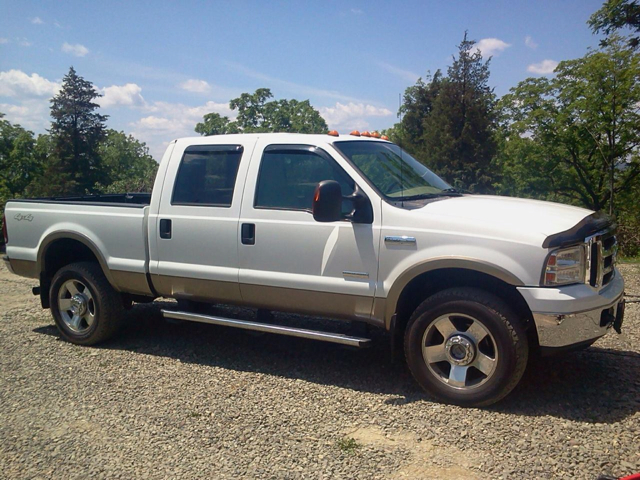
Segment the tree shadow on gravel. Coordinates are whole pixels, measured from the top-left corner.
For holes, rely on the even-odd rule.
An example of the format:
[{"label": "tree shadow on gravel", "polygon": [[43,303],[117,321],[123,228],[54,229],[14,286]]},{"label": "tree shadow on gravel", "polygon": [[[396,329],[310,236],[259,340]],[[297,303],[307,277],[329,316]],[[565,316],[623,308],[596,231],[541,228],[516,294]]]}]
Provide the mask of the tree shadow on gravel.
[{"label": "tree shadow on gravel", "polygon": [[490,408],[494,410],[510,414],[539,416],[548,415],[574,421],[590,423],[614,423],[634,414],[640,410],[640,353],[596,347],[592,347],[585,350],[560,357],[545,358],[534,361],[529,367],[518,387],[505,401]]},{"label": "tree shadow on gravel", "polygon": [[[159,307],[172,309],[176,303],[155,302],[151,305],[136,305],[127,315],[124,329],[117,337],[99,348],[132,351],[144,354],[173,358],[189,363],[291,378],[365,392],[395,395],[384,403],[399,405],[430,399],[414,381],[401,356],[392,363],[388,337],[380,332],[372,331],[373,346],[359,349],[305,339],[250,332],[233,328],[189,322],[168,322],[162,318]],[[505,399],[488,409],[506,414],[540,416],[549,415],[574,421],[593,423],[613,423],[640,411],[640,353],[592,347],[585,351],[557,358],[539,360],[529,367],[517,389]],[[345,332],[349,323],[277,313],[274,323]],[[210,313],[231,317],[252,316],[253,310],[215,305]],[[35,332],[58,336],[55,326],[36,327]]]}]

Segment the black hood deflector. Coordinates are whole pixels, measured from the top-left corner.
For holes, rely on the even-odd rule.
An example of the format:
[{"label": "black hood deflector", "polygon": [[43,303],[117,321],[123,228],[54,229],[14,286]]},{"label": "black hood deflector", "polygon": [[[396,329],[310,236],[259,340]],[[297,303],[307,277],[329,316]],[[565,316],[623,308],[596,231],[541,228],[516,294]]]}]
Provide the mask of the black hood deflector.
[{"label": "black hood deflector", "polygon": [[573,227],[565,231],[548,236],[542,244],[543,248],[552,248],[573,245],[584,241],[585,238],[597,232],[604,230],[613,224],[612,218],[602,212],[596,212],[586,217]]}]

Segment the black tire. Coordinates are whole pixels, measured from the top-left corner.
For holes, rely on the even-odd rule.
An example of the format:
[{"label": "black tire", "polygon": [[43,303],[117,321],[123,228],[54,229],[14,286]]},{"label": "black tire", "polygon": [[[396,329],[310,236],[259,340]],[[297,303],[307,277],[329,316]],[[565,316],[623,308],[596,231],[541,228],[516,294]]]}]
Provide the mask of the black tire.
[{"label": "black tire", "polygon": [[[54,320],[62,338],[72,343],[82,345],[94,345],[109,339],[118,331],[124,312],[123,302],[120,294],[113,288],[104,275],[99,265],[92,262],[78,262],[63,267],[54,275],[49,293],[50,305]],[[69,320],[73,312],[60,307],[60,301],[73,299],[73,294],[64,286],[69,284],[72,280],[80,294],[86,294],[85,297],[90,297],[85,310],[91,313],[92,318],[91,324],[83,320],[76,330],[71,326]],[[60,300],[59,296],[68,297]]]},{"label": "black tire", "polygon": [[[404,347],[406,359],[412,374],[422,388],[442,401],[463,406],[485,406],[495,403],[510,393],[520,380],[526,368],[528,355],[528,343],[525,330],[518,318],[507,304],[493,295],[478,288],[449,288],[428,298],[419,305],[408,322],[404,338]],[[456,327],[446,338],[440,330],[446,331],[449,325]],[[453,374],[453,368],[457,372],[462,372],[459,377]],[[453,344],[463,342],[463,346],[458,347]],[[431,352],[425,347],[434,347]],[[476,338],[482,338],[477,345]],[[439,360],[444,354],[445,360]]]}]

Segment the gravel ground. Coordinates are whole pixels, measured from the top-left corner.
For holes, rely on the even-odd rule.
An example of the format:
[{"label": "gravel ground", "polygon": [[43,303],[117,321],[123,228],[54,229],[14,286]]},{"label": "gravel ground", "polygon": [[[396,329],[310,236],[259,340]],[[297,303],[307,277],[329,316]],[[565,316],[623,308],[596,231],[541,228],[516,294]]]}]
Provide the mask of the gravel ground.
[{"label": "gravel ground", "polygon": [[[357,350],[300,339],[252,334],[234,329],[196,324],[170,324],[160,318],[158,305],[137,306],[130,312],[126,327],[119,337],[101,348],[79,347],[59,340],[48,310],[43,312],[30,292],[33,281],[12,276],[1,266],[0,283],[0,478],[425,478],[434,479],[515,478],[595,478],[602,473],[621,475],[640,471],[640,303],[629,304],[623,335],[609,334],[587,350],[561,359],[545,360],[528,371],[518,388],[500,404],[487,409],[465,409],[436,403],[417,388],[403,363],[390,364],[385,336],[376,337],[373,348]],[[640,265],[622,265],[629,294],[640,295]]]}]

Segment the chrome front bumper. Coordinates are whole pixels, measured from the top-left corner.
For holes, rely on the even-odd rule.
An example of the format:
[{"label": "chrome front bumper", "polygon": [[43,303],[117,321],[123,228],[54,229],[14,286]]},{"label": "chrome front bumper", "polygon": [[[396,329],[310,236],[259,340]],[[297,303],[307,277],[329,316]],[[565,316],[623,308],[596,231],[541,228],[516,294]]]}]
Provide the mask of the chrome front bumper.
[{"label": "chrome front bumper", "polygon": [[519,290],[531,308],[540,346],[558,348],[587,343],[595,340],[605,335],[616,323],[618,328],[622,321],[624,313],[624,281],[617,270],[611,283],[601,290],[597,292],[587,285],[575,285],[553,289],[547,288],[535,288],[521,287]]},{"label": "chrome front bumper", "polygon": [[621,323],[624,309],[622,296],[611,304],[595,310],[570,314],[551,314],[537,313],[533,314],[539,341],[540,347],[564,347],[587,342],[604,336],[619,318]]}]

